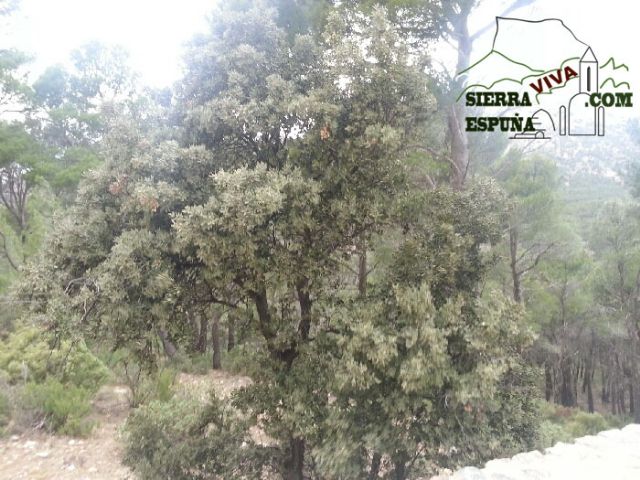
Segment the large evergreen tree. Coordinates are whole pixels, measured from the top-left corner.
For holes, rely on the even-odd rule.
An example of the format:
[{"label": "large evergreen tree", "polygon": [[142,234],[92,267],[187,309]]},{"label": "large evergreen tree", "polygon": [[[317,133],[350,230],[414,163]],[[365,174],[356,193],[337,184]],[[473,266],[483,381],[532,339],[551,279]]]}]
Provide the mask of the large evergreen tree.
[{"label": "large evergreen tree", "polygon": [[[58,221],[40,261],[31,265],[18,291],[36,317],[60,334],[97,335],[113,348],[125,347],[152,368],[161,344],[168,355],[183,347],[184,331],[191,328],[193,308],[218,319],[219,307],[232,308],[245,304],[256,334],[253,384],[237,393],[234,403],[248,423],[258,424],[273,441],[269,449],[249,448],[284,479],[301,480],[311,474],[334,478],[357,478],[386,471],[403,480],[416,465],[436,460],[454,464],[478,451],[478,444],[493,434],[516,444],[533,433],[533,423],[519,420],[519,434],[506,433],[514,418],[530,408],[529,381],[519,374],[519,356],[528,342],[519,307],[502,298],[482,299],[482,285],[492,258],[487,252],[498,240],[505,226],[504,197],[492,182],[479,182],[463,193],[444,188],[426,194],[407,178],[409,162],[421,148],[420,139],[436,108],[423,58],[410,48],[381,9],[366,15],[354,8],[327,17],[322,36],[293,35],[279,27],[273,11],[252,7],[224,10],[211,17],[210,32],[196,38],[189,47],[185,75],[176,92],[177,143],[164,128],[151,134],[147,125],[130,122],[105,133],[106,161],[83,179],[75,205]],[[251,475],[257,462],[231,466],[214,451],[206,451],[226,479]],[[367,254],[379,265],[375,278],[368,279]],[[197,467],[180,464],[179,470],[187,477]],[[195,437],[207,434],[206,424],[189,433]],[[358,264],[357,289],[351,271]],[[247,430],[246,442],[256,447]]]}]

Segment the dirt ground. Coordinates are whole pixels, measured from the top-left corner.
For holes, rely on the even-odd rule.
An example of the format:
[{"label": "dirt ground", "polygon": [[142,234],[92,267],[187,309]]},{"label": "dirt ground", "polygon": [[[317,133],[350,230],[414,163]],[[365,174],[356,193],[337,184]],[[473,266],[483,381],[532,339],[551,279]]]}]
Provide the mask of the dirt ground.
[{"label": "dirt ground", "polygon": [[121,448],[119,440],[119,428],[124,423],[128,410],[127,389],[121,386],[105,386],[98,393],[94,402],[94,411],[91,418],[99,423],[89,437],[82,439],[51,435],[36,431],[29,431],[0,440],[0,479],[5,480],[27,479],[32,480],[122,480],[135,478],[128,469],[120,464]]},{"label": "dirt ground", "polygon": [[[42,432],[32,431],[0,439],[0,480],[121,480],[136,479],[131,471],[121,464],[122,450],[120,430],[129,412],[127,387],[109,384],[99,391],[93,403],[92,419],[99,423],[88,438],[80,439],[50,435]],[[214,388],[223,398],[235,389],[248,384],[250,379],[219,371],[213,371],[206,375],[196,375],[180,374],[177,379],[178,389],[182,392],[206,400],[210,388]]]}]

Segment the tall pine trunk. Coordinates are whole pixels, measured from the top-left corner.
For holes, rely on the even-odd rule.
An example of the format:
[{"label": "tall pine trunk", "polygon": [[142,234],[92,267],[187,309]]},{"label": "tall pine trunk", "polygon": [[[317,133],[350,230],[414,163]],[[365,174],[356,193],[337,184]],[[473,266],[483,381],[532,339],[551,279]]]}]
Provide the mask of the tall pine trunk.
[{"label": "tall pine trunk", "polygon": [[585,378],[587,394],[588,410],[589,413],[594,413],[595,409],[594,404],[593,385],[593,378],[594,374],[593,371],[585,371]]},{"label": "tall pine trunk", "polygon": [[567,407],[572,407],[576,405],[575,390],[575,384],[573,376],[573,369],[571,360],[567,358],[563,358],[561,361],[561,374],[560,395],[561,405]]},{"label": "tall pine trunk", "polygon": [[[453,101],[449,107],[447,119],[447,139],[449,144],[450,178],[451,187],[455,190],[460,190],[464,187],[469,163],[469,151],[465,120],[465,106],[461,103]],[[456,71],[461,72],[467,69],[470,65],[471,51],[473,42],[468,29],[468,19],[471,9],[471,1],[469,5],[465,5],[452,21],[457,47],[457,60]],[[464,79],[455,86],[454,91],[463,91]]]},{"label": "tall pine trunk", "polygon": [[638,389],[638,384],[637,382],[632,386],[633,388],[633,402],[634,406],[633,411],[634,423],[640,424],[640,392]]},{"label": "tall pine trunk", "polygon": [[510,264],[512,280],[513,300],[519,303],[522,303],[521,282],[521,275],[518,271],[517,265],[518,257],[517,259],[518,239],[518,232],[516,227],[511,226],[509,229]]},{"label": "tall pine trunk", "polygon": [[552,401],[553,391],[553,383],[552,368],[546,361],[544,366],[545,372],[545,398],[547,402]]},{"label": "tall pine trunk", "polygon": [[602,386],[601,395],[601,399],[603,403],[608,403],[610,399],[607,378],[607,374],[606,376],[604,367],[601,367],[601,378]]},{"label": "tall pine trunk", "polygon": [[214,313],[212,321],[211,337],[213,350],[212,359],[212,368],[218,370],[216,369],[221,369],[221,344],[220,321],[220,316],[218,313]]}]

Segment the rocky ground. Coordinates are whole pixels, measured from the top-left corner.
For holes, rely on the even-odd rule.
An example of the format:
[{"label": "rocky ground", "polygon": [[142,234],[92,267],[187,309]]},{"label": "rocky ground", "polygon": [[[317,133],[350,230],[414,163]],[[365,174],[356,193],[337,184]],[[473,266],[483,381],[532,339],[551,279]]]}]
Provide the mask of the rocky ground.
[{"label": "rocky ground", "polygon": [[611,430],[602,432],[594,436],[581,437],[572,444],[560,443],[541,452],[536,451],[519,454],[509,459],[492,460],[482,469],[468,467],[453,474],[436,477],[432,480],[571,480],[575,479],[586,480],[640,480],[640,425],[630,425],[620,430]]},{"label": "rocky ground", "polygon": [[122,480],[134,478],[130,471],[120,463],[121,447],[119,440],[119,430],[125,419],[128,412],[127,388],[119,386],[105,386],[98,393],[94,402],[94,412],[91,419],[97,421],[97,426],[87,439],[76,439],[67,437],[50,435],[41,432],[31,431],[0,440],[0,480],[16,480],[21,479],[40,480]]},{"label": "rocky ground", "polygon": [[[51,435],[38,431],[30,431],[0,439],[0,480],[126,480],[135,478],[128,468],[121,465],[122,449],[120,438],[120,431],[129,411],[128,390],[125,386],[107,385],[99,391],[93,403],[92,420],[97,421],[97,426],[88,438],[82,439]],[[213,371],[206,375],[196,375],[180,374],[177,379],[177,387],[181,394],[191,395],[204,400],[208,397],[210,389],[214,388],[220,396],[225,397],[235,389],[248,384],[250,379],[219,371]]]}]

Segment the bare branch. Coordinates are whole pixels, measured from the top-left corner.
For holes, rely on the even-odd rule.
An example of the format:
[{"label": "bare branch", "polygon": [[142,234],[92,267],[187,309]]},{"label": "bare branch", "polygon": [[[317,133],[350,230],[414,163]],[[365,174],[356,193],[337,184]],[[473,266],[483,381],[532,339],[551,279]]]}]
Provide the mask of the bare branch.
[{"label": "bare branch", "polygon": [[528,267],[518,272],[518,275],[521,276],[536,267],[542,258],[549,250],[555,246],[555,243],[551,243],[536,256],[534,262]]}]

